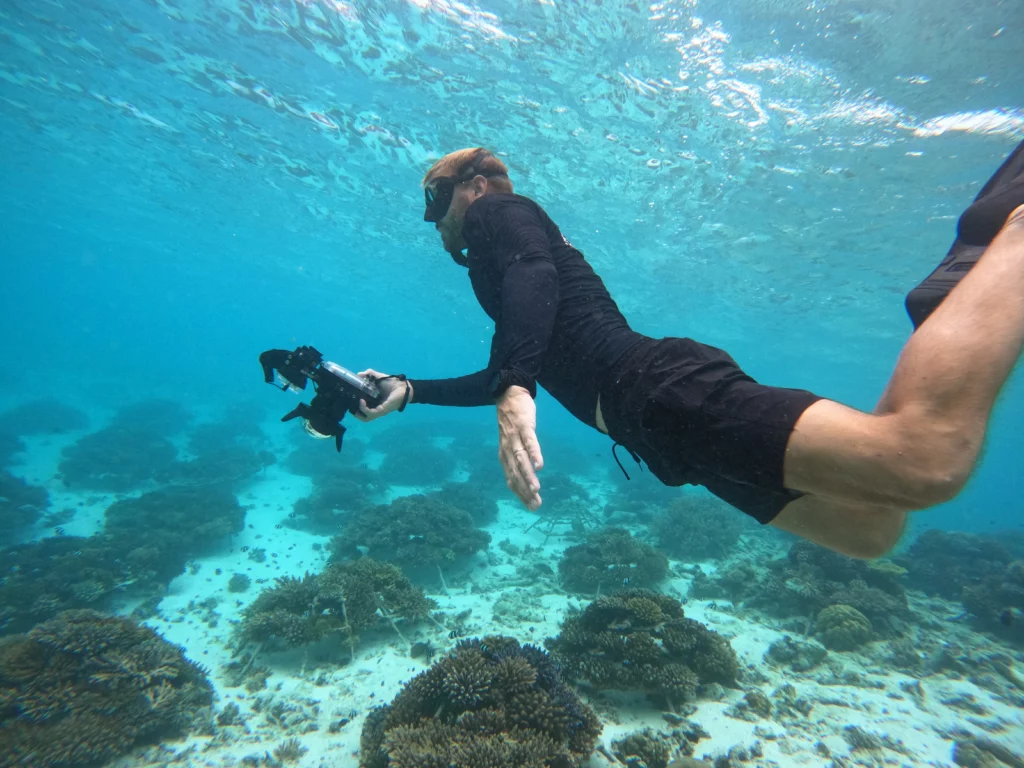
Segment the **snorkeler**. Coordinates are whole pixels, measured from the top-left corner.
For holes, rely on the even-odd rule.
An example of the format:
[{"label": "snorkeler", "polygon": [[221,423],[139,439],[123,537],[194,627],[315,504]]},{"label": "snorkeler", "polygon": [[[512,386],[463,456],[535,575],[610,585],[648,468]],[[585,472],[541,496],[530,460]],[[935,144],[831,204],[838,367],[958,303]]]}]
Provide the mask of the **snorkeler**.
[{"label": "snorkeler", "polygon": [[1021,144],[960,220],[957,244],[933,275],[908,298],[908,308],[918,327],[901,352],[894,372],[873,413],[864,413],[806,391],[765,386],[746,375],[725,351],[685,338],[650,338],[632,330],[596,273],[536,202],[515,194],[504,162],[483,148],[458,150],[437,161],[424,176],[425,220],[434,224],[453,260],[467,268],[477,300],[496,325],[486,369],[453,379],[402,381],[368,369],[360,374],[378,379],[384,401],[374,409],[362,404],[357,417],[367,422],[399,409],[407,402],[454,406],[497,405],[500,459],[509,488],[533,511],[542,504],[537,474],[544,462],[536,432],[535,392],[538,382],[579,420],[607,434],[653,472],[666,485],[698,484],[758,520],[856,558],[877,558],[892,549],[902,533],[907,512],[931,507],[957,496],[975,466],[994,401],[1020,354],[1024,338],[1024,157]]}]

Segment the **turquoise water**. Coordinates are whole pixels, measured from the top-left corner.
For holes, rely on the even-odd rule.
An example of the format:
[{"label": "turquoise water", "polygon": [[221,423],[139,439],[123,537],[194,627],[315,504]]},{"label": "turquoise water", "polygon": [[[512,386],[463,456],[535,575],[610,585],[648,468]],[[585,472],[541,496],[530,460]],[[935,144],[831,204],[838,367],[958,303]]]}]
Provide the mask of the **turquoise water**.
[{"label": "turquoise water", "polygon": [[[1024,133],[1024,11],[1018,3],[733,0],[654,3],[381,1],[36,3],[8,0],[0,10],[0,254],[0,324],[7,371],[0,381],[0,411],[44,398],[79,410],[90,424],[39,436],[23,429],[26,449],[10,461],[11,472],[51,491],[55,501],[89,508],[60,527],[82,537],[97,531],[113,493],[141,494],[159,483],[121,489],[66,489],[57,477],[61,450],[105,424],[122,405],[152,398],[171,400],[221,430],[226,443],[258,425],[253,443],[282,458],[308,437],[276,419],[298,402],[263,385],[256,357],[263,349],[312,344],[341,365],[436,378],[461,375],[484,367],[492,326],[422,215],[421,176],[435,159],[454,149],[482,144],[505,159],[517,192],[535,199],[593,264],[636,331],[690,337],[725,348],[760,382],[804,388],[868,411],[880,394],[911,329],[901,301],[947,252],[961,211]],[[926,528],[996,534],[1021,529],[1024,392],[1014,376],[996,408],[982,465],[957,501],[913,516],[907,541]],[[390,446],[417,441],[423,463],[449,444],[430,439],[468,435],[474,456],[494,456],[493,412],[414,406],[379,423],[347,425],[377,467]],[[539,434],[549,473],[567,473],[596,488],[615,470],[608,439],[577,423],[543,392],[538,398]],[[55,535],[41,520],[3,544]],[[187,458],[187,433],[156,423]],[[273,500],[287,507],[309,490],[298,485]],[[489,461],[498,485],[486,490],[506,505],[496,458]],[[247,489],[237,491],[242,504],[260,504]],[[504,536],[500,520],[492,533],[492,550]],[[276,517],[255,520],[273,535]]]}]

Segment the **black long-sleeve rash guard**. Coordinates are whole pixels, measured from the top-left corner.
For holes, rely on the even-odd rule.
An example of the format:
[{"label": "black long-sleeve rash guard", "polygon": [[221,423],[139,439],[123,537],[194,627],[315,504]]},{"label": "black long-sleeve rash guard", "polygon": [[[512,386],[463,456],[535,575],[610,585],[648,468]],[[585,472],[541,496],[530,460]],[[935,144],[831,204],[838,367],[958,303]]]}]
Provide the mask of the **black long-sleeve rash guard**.
[{"label": "black long-sleeve rash guard", "polygon": [[533,200],[513,194],[489,194],[478,199],[467,208],[462,234],[468,246],[468,272],[477,299],[495,325],[488,365],[481,371],[457,378],[413,381],[415,403],[454,406],[474,406],[494,404],[493,386],[498,376],[533,393],[538,382],[579,419],[595,427],[595,409],[600,388],[624,356],[646,337],[632,331],[602,282],[580,252],[567,241],[544,211]]}]

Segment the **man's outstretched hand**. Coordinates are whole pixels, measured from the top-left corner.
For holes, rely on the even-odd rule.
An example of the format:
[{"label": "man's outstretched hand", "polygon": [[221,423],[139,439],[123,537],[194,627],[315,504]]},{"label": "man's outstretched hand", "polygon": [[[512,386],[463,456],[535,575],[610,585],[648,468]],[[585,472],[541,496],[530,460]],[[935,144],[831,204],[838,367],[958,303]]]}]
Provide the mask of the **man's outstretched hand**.
[{"label": "man's outstretched hand", "polygon": [[499,458],[503,467],[508,487],[515,493],[530,510],[536,510],[541,505],[540,484],[535,473],[543,468],[543,459],[536,433],[536,407],[533,399],[525,388],[511,385],[497,401],[497,413],[499,429]]}]

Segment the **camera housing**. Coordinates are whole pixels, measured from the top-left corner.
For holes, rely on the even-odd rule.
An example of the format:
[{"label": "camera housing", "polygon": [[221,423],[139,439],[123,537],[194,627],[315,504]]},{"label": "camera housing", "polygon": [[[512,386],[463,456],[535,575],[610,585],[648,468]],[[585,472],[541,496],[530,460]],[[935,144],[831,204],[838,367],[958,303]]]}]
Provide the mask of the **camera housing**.
[{"label": "camera housing", "polygon": [[346,413],[357,413],[361,399],[370,407],[378,406],[382,400],[379,389],[372,380],[359,376],[348,369],[331,361],[324,361],[321,352],[310,346],[301,346],[292,351],[274,349],[263,352],[259,357],[265,381],[282,389],[297,392],[305,390],[307,381],[312,381],[316,393],[309,404],[302,403],[281,418],[282,423],[300,417],[307,434],[320,439],[334,438],[337,451],[341,450],[345,428],[341,423]]}]

